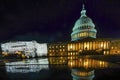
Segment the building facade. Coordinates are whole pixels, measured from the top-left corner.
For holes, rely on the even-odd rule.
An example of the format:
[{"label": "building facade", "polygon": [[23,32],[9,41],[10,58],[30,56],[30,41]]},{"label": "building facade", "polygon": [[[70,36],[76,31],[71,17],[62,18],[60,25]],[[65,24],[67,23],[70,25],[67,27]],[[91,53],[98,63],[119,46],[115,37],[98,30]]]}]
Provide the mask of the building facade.
[{"label": "building facade", "polygon": [[71,41],[75,41],[80,40],[84,38],[91,37],[92,38],[96,38],[97,29],[96,31],[95,26],[91,18],[87,17],[85,7],[84,9],[84,5],[83,4],[83,9],[82,9],[80,18],[76,21],[72,30],[73,32],[71,34]]},{"label": "building facade", "polygon": [[33,57],[46,56],[48,55],[46,55],[48,51],[47,50],[47,44],[45,43],[38,43],[35,41],[17,41],[15,42],[9,42],[1,44],[2,52],[2,54],[4,57],[10,55],[8,56],[13,55],[15,55],[23,58],[28,57],[26,58]]},{"label": "building facade", "polygon": [[21,54],[20,52],[22,52],[22,55],[23,57],[27,57],[27,58],[31,57],[35,57],[37,56],[39,57],[45,55],[43,56],[56,57],[67,57],[71,56],[88,55],[120,55],[120,39],[110,39],[96,38],[97,30],[95,29],[95,25],[92,20],[93,19],[89,18],[86,14],[86,11],[84,5],[81,11],[81,15],[79,19],[76,21],[72,30],[71,37],[71,41],[66,42],[48,43],[38,43],[35,41],[22,41],[10,42],[2,44],[1,46],[3,53],[2,51],[3,56],[5,56],[9,54],[15,54],[13,53]]},{"label": "building facade", "polygon": [[57,43],[49,43],[48,46],[48,56],[52,57],[57,56],[55,57],[63,56],[67,56],[67,43],[63,43],[59,42]]},{"label": "building facade", "polygon": [[[49,48],[48,49],[48,53],[49,57],[50,55],[61,56],[71,56],[86,55],[119,55],[120,53],[120,39],[111,39],[103,38],[105,39],[101,38],[96,38],[97,30],[95,29],[95,25],[92,20],[93,19],[89,18],[86,14],[86,11],[84,5],[83,6],[83,7],[81,11],[81,15],[79,19],[76,21],[72,30],[71,37],[71,41],[58,44],[59,43],[51,44],[50,45],[51,46],[57,46],[55,47]],[[62,53],[64,52],[61,52],[61,50],[59,46],[58,48],[57,45],[62,45],[63,43],[65,47],[61,48],[66,52]],[[48,46],[49,47],[49,44]],[[63,54],[65,55],[62,55]]]}]

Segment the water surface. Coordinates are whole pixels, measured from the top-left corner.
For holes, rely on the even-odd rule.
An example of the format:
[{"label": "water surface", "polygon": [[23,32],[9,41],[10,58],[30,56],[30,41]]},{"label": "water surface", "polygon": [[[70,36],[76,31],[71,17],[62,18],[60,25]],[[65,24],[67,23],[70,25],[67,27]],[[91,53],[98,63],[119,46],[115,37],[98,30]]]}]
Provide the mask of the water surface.
[{"label": "water surface", "polygon": [[99,60],[94,59],[87,57],[51,57],[47,58],[40,58],[34,59],[16,60],[3,60],[1,61],[0,72],[0,79],[3,80],[120,80],[120,67],[119,63],[115,63]]}]

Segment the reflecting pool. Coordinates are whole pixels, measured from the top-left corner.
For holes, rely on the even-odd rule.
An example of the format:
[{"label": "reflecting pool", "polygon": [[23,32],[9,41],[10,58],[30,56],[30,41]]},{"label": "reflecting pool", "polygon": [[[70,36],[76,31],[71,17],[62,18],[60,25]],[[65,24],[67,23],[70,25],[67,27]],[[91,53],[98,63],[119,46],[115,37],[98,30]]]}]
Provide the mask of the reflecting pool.
[{"label": "reflecting pool", "polygon": [[86,56],[87,57],[56,57],[42,58],[18,60],[1,60],[0,73],[0,79],[3,80],[120,80],[120,67],[119,63],[114,63],[100,60],[94,59],[91,58]]}]

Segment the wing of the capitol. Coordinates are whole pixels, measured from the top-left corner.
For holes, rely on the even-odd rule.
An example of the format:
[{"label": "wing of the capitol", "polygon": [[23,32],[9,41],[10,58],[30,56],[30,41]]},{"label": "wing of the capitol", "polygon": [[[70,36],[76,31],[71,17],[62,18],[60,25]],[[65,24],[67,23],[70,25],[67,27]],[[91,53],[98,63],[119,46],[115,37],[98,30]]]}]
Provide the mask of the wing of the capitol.
[{"label": "wing of the capitol", "polygon": [[88,55],[120,55],[120,39],[101,38],[96,38],[97,30],[95,29],[95,25],[92,20],[91,18],[86,15],[86,11],[84,5],[81,11],[81,15],[75,23],[72,30],[71,37],[71,41],[66,42],[48,43],[39,43],[35,41],[18,41],[2,43],[1,46],[2,52],[2,56],[4,57],[9,56],[13,56],[25,58],[35,57],[48,56],[48,57],[51,56],[57,57],[64,56],[71,56]]}]

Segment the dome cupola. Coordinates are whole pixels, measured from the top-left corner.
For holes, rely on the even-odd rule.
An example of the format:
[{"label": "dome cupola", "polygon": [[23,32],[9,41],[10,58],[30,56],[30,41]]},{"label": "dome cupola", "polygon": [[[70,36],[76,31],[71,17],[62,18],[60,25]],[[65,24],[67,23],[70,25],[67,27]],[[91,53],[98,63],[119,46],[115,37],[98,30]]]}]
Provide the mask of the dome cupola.
[{"label": "dome cupola", "polygon": [[87,37],[96,38],[97,29],[96,31],[95,26],[91,18],[87,17],[86,12],[84,5],[83,3],[83,8],[82,9],[80,18],[76,21],[72,30],[74,32],[71,33],[71,37],[72,39],[70,40],[74,41],[82,39]]}]

